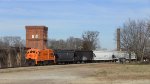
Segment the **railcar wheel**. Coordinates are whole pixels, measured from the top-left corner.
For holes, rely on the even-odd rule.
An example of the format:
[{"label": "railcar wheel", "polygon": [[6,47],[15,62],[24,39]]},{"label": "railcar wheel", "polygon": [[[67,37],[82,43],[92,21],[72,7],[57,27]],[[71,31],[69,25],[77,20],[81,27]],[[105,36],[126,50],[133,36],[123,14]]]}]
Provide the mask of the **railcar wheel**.
[{"label": "railcar wheel", "polygon": [[35,66],[35,60],[29,59],[27,60],[26,61],[26,65],[29,66]]},{"label": "railcar wheel", "polygon": [[35,60],[32,60],[31,65],[31,66],[35,66]]}]

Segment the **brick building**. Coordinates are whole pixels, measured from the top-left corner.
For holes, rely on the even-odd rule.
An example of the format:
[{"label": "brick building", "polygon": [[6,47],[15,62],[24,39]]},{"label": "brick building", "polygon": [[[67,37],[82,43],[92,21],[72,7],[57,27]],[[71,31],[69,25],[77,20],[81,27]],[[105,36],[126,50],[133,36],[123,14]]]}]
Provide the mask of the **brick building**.
[{"label": "brick building", "polygon": [[43,49],[47,48],[47,39],[48,35],[47,37],[48,27],[44,26],[26,26],[26,47],[28,48],[32,48]]}]

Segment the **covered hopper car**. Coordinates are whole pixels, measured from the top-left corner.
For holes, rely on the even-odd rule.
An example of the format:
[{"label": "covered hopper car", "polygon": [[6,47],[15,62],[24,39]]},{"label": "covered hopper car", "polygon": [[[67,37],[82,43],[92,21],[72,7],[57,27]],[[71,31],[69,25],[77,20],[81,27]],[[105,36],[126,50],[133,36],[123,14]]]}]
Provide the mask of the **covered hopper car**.
[{"label": "covered hopper car", "polygon": [[[109,51],[94,51],[94,59],[93,60],[94,62],[110,62],[110,61],[113,61],[113,58],[115,58],[115,56],[113,55],[113,52],[109,52]],[[114,57],[113,56],[114,56]]]}]

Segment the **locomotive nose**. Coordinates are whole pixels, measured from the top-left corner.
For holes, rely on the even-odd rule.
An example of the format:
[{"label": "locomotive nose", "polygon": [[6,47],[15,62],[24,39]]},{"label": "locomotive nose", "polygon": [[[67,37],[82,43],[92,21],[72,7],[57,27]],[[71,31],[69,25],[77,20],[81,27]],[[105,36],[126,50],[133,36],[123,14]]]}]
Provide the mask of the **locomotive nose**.
[{"label": "locomotive nose", "polygon": [[28,54],[27,57],[31,59],[32,55],[30,54]]}]

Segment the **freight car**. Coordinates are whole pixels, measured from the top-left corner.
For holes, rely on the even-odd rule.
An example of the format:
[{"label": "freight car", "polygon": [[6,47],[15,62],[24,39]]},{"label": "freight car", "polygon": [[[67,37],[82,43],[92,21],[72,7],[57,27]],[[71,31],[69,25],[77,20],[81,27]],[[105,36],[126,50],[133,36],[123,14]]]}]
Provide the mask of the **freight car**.
[{"label": "freight car", "polygon": [[94,57],[93,61],[96,62],[110,62],[116,59],[115,54],[114,56],[113,52],[109,51],[94,51]]},{"label": "freight car", "polygon": [[45,65],[55,63],[55,56],[53,50],[49,49],[40,50],[38,49],[29,49],[26,54],[26,58],[25,56],[26,60],[26,64],[29,65]]},{"label": "freight car", "polygon": [[117,59],[123,58],[127,61],[130,61],[128,60],[131,59],[131,61],[135,61],[136,60],[136,56],[135,53],[131,52],[131,58],[130,58],[129,57],[129,53],[125,51],[115,51],[114,54],[116,57],[117,58],[119,58]]},{"label": "freight car", "polygon": [[[125,59],[127,62],[129,59],[129,54],[127,52],[123,51],[94,51],[94,57],[93,61],[96,62],[115,62],[120,60],[118,59]],[[137,60],[136,59],[136,57],[134,53],[131,53],[131,61]]]},{"label": "freight car", "polygon": [[69,63],[83,63],[92,62],[93,58],[93,51],[88,51],[74,50],[55,50],[56,62],[56,63],[60,64],[61,63],[66,63],[64,64]]},{"label": "freight car", "polygon": [[74,60],[75,58],[75,63],[79,63],[77,62],[84,63],[91,63],[93,59],[93,51],[82,51],[84,50],[80,51],[78,50],[76,51],[75,52],[75,56]]},{"label": "freight car", "polygon": [[61,64],[64,63],[62,64],[74,63],[75,51],[73,50],[55,50],[56,62],[57,64]]}]

